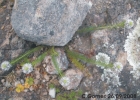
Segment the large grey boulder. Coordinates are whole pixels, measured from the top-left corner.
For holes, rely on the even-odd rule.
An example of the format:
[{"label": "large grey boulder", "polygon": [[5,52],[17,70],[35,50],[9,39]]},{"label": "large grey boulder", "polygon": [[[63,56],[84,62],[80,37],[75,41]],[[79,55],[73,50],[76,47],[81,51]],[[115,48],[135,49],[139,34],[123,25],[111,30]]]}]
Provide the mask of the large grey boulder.
[{"label": "large grey boulder", "polygon": [[11,19],[11,23],[14,29],[18,36],[19,36],[26,40],[38,43],[39,44],[43,44],[53,46],[63,46],[67,44],[71,39],[74,34],[82,23],[82,22],[85,18],[88,12],[92,5],[92,3],[88,0],[15,0],[15,4],[13,9]]}]

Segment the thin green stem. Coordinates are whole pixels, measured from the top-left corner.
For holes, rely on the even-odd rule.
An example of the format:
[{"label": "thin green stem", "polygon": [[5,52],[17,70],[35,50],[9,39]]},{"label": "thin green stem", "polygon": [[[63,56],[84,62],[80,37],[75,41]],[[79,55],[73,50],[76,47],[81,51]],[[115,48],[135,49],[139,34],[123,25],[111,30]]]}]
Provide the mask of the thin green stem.
[{"label": "thin green stem", "polygon": [[48,51],[47,51],[43,53],[35,60],[31,62],[33,63],[30,63],[34,66],[42,62],[45,57],[48,53]]},{"label": "thin green stem", "polygon": [[52,61],[57,71],[61,78],[63,76],[62,72],[59,67],[58,64],[57,59],[56,61],[56,56],[57,58],[58,54],[54,49],[54,47],[52,47],[50,51]]},{"label": "thin green stem", "polygon": [[100,26],[99,27],[93,26],[88,27],[81,29],[80,29],[76,32],[81,33],[86,33],[97,30],[107,29],[120,28],[124,28],[125,26],[125,21],[121,21],[123,22],[120,22],[116,24],[112,25]]},{"label": "thin green stem", "polygon": [[34,52],[39,50],[44,46],[39,46],[37,47],[32,49],[23,54],[17,58],[13,60],[9,63],[11,63],[11,65],[15,65],[16,63],[20,61]]}]

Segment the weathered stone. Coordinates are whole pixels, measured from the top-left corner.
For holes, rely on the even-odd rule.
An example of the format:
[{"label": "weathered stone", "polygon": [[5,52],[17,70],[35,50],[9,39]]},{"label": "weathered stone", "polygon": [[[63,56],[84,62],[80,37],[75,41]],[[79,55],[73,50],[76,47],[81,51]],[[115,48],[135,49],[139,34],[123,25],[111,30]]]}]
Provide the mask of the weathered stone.
[{"label": "weathered stone", "polygon": [[[64,50],[63,52],[62,50],[57,48],[56,51],[58,53],[58,57],[57,55],[56,60],[58,64],[59,69],[62,71],[66,70],[68,67],[69,62],[68,62],[65,52],[64,54]],[[44,60],[44,61],[47,65],[46,70],[49,74],[58,74],[58,72],[55,67],[52,61],[50,56],[46,56]]]},{"label": "weathered stone", "polygon": [[56,89],[54,88],[50,88],[49,91],[49,95],[52,97],[50,98],[55,98],[56,93]]},{"label": "weathered stone", "polygon": [[31,41],[36,42],[39,44],[43,44],[53,46],[63,46],[69,42],[74,34],[82,23],[82,22],[85,18],[88,12],[92,5],[92,3],[88,0],[23,0],[16,0],[12,14],[11,21],[12,21],[12,25],[14,29],[18,36],[22,37],[24,39]]},{"label": "weathered stone", "polygon": [[82,81],[83,76],[82,72],[77,69],[71,69],[67,70],[64,76],[65,77],[62,77],[59,81],[59,82],[64,88],[68,90],[75,89],[79,86],[81,79]]}]

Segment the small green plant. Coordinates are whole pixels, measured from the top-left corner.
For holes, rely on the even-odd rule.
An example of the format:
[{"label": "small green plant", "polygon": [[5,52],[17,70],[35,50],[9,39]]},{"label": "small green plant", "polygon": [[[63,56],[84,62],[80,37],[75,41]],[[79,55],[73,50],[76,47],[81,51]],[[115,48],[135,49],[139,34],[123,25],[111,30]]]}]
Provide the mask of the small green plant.
[{"label": "small green plant", "polygon": [[41,63],[45,57],[48,53],[48,51],[47,51],[43,53],[36,59],[37,60],[32,61],[32,65],[34,66]]},{"label": "small green plant", "polygon": [[58,54],[54,49],[54,47],[52,47],[50,52],[52,61],[57,71],[61,78],[62,76],[63,78],[63,74],[58,65],[58,63],[56,59],[56,58],[58,55]]},{"label": "small green plant", "polygon": [[60,89],[58,88],[56,88],[56,93],[60,93]]},{"label": "small green plant", "polygon": [[77,91],[71,90],[73,91],[67,92],[65,92],[61,94],[59,94],[56,96],[56,100],[78,100],[78,97],[82,95],[83,92],[81,90]]},{"label": "small green plant", "polygon": [[50,83],[49,86],[49,88],[55,88],[55,85],[52,83]]},{"label": "small green plant", "polygon": [[49,86],[50,90],[51,88],[55,88],[56,89],[56,93],[60,93],[60,89],[56,86],[54,85],[56,84],[50,83]]},{"label": "small green plant", "polygon": [[27,77],[25,80],[25,84],[26,83],[30,85],[33,85],[34,81],[35,80],[31,77]]},{"label": "small green plant", "polygon": [[[84,55],[74,51],[72,51],[68,49],[66,49],[66,51],[67,55],[73,57],[75,59],[77,59],[85,62],[88,63],[95,65],[105,66],[103,67],[108,68],[112,68],[113,66],[114,65],[110,63],[108,64],[107,64],[103,62],[97,61],[92,58],[89,58]],[[80,66],[79,65],[79,67],[80,67]]]},{"label": "small green plant", "polygon": [[79,60],[73,57],[73,56],[68,53],[67,55],[69,59],[75,66],[76,67],[80,70],[82,71],[85,76],[90,77],[92,75],[90,73],[81,62],[77,61]]},{"label": "small green plant", "polygon": [[120,22],[116,24],[110,25],[98,26],[99,27],[95,26],[91,26],[84,28],[78,30],[77,33],[87,33],[93,31],[105,29],[109,29],[118,28],[124,28],[125,26],[125,22],[127,21],[124,21]]},{"label": "small green plant", "polygon": [[15,64],[20,62],[22,60],[27,57],[31,54],[41,49],[43,46],[39,46],[35,48],[34,48],[30,50],[29,50],[15,59],[10,62],[12,64],[10,65],[15,65]]}]

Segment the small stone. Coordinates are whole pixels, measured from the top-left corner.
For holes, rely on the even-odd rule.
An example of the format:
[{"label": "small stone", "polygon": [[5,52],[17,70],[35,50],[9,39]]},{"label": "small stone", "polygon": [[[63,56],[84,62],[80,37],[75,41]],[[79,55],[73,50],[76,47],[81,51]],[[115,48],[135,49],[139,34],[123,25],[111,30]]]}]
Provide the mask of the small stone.
[{"label": "small stone", "polygon": [[70,69],[66,71],[64,77],[62,77],[59,81],[59,82],[64,88],[68,90],[75,89],[77,88],[80,83],[81,79],[82,81],[83,76],[82,72],[77,69]]},{"label": "small stone", "polygon": [[48,80],[50,79],[48,75],[45,74],[44,77],[46,81],[50,81]]},{"label": "small stone", "polygon": [[50,98],[55,98],[56,93],[56,89],[54,88],[50,88],[49,91],[49,95],[52,97]]},{"label": "small stone", "polygon": [[19,69],[15,72],[19,75],[21,75],[22,71],[23,70]]},{"label": "small stone", "polygon": [[44,69],[46,66],[46,64],[43,64]]},{"label": "small stone", "polygon": [[40,74],[36,75],[36,79],[40,79],[40,75],[38,75]]},{"label": "small stone", "polygon": [[20,81],[16,81],[15,84],[15,88],[19,83],[20,85]]},{"label": "small stone", "polygon": [[28,89],[24,89],[24,92],[28,92]]},{"label": "small stone", "polygon": [[[59,50],[58,48],[54,50],[58,53],[58,57],[57,55],[56,60],[58,64],[59,69],[62,71],[66,70],[68,67],[69,62],[68,62],[65,52],[60,49]],[[52,61],[48,62],[48,59],[50,59],[50,56],[47,56],[45,59],[45,60],[47,64],[46,71],[50,74],[58,74],[58,72],[55,67]]]},{"label": "small stone", "polygon": [[24,84],[24,80],[22,79],[20,80],[21,84]]},{"label": "small stone", "polygon": [[38,75],[40,74],[38,70],[35,70],[35,74]]},{"label": "small stone", "polygon": [[44,62],[47,64],[50,63],[51,57],[52,56],[47,56],[44,58]]},{"label": "small stone", "polygon": [[47,81],[46,80],[42,80],[43,83]]},{"label": "small stone", "polygon": [[34,89],[32,86],[28,89],[31,91],[35,90]]},{"label": "small stone", "polygon": [[38,79],[34,79],[34,84],[38,84],[39,82],[39,80]]},{"label": "small stone", "polygon": [[7,80],[4,85],[6,87],[11,87],[11,85]]},{"label": "small stone", "polygon": [[5,81],[5,79],[2,79],[1,82],[4,83]]}]

